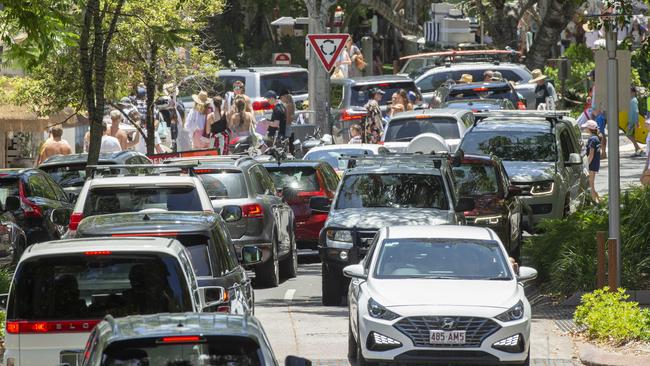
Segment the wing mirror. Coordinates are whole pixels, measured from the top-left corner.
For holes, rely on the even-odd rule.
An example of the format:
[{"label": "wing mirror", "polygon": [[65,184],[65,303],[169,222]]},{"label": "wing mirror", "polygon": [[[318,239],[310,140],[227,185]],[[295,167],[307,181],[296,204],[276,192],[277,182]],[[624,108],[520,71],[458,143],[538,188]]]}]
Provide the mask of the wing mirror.
[{"label": "wing mirror", "polygon": [[51,211],[50,216],[50,221],[56,225],[61,226],[68,226],[70,221],[71,211],[70,209],[63,208],[59,208]]},{"label": "wing mirror", "polygon": [[287,356],[285,360],[285,366],[310,366],[313,364],[310,360],[303,358],[295,356]]},{"label": "wing mirror", "polygon": [[582,164],[582,159],[578,153],[572,153],[569,155],[569,159],[566,165],[578,165]]},{"label": "wing mirror", "polygon": [[533,268],[524,266],[520,266],[522,267],[519,267],[519,272],[517,276],[519,282],[525,283],[534,280],[537,276],[537,271]]},{"label": "wing mirror", "polygon": [[202,287],[197,290],[198,292],[199,298],[205,309],[222,303],[227,299],[226,291],[223,287],[217,286],[208,286],[206,287]]},{"label": "wing mirror", "polygon": [[309,201],[309,205],[310,209],[316,212],[324,213],[328,213],[330,211],[331,205],[331,201],[329,198],[325,197],[311,197]]},{"label": "wing mirror", "polygon": [[366,274],[362,264],[356,264],[347,266],[343,269],[343,273],[346,277],[358,279],[367,279],[367,274]]},{"label": "wing mirror", "polygon": [[8,196],[5,201],[5,210],[8,211],[15,211],[21,208],[21,203],[19,197],[15,196]]},{"label": "wing mirror", "polygon": [[255,246],[244,246],[242,249],[242,264],[247,265],[252,265],[260,263],[262,261],[263,255],[262,250]]},{"label": "wing mirror", "polygon": [[232,222],[239,221],[242,217],[242,210],[240,206],[232,205],[227,205],[222,207],[221,211],[221,215],[225,222]]},{"label": "wing mirror", "polygon": [[466,197],[462,197],[458,199],[455,209],[456,212],[461,212],[474,210],[475,206],[475,202],[473,198]]}]

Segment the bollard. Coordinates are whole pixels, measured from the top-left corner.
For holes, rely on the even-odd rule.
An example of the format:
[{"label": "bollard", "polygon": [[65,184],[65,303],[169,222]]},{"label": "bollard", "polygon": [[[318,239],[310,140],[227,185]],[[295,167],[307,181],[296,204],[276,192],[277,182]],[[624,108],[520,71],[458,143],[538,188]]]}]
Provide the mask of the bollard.
[{"label": "bollard", "polygon": [[366,67],[363,71],[363,76],[369,76],[373,75],[374,70],[373,39],[370,37],[366,36],[361,39],[361,47],[364,59],[366,63]]},{"label": "bollard", "polygon": [[608,285],[611,291],[617,291],[617,260],[616,256],[617,252],[617,240],[610,238],[608,241]]},{"label": "bollard", "polygon": [[596,288],[603,288],[606,283],[606,239],[606,232],[602,231],[598,231],[596,234],[597,248],[597,281]]}]

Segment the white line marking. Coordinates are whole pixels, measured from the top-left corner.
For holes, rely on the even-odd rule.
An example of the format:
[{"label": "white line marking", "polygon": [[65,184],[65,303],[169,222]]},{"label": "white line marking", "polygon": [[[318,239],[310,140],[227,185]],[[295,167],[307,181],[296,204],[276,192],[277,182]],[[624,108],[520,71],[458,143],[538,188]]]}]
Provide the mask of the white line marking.
[{"label": "white line marking", "polygon": [[284,300],[287,301],[291,302],[293,299],[294,295],[296,291],[296,289],[289,289],[285,292],[284,296]]}]

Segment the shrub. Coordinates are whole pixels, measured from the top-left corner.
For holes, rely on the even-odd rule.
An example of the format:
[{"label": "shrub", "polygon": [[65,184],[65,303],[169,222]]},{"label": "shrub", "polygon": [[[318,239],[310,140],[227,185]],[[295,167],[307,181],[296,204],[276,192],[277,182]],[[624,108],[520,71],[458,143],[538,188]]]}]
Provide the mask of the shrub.
[{"label": "shrub", "polygon": [[574,315],[574,319],[577,325],[585,326],[585,334],[591,339],[606,342],[614,343],[618,345],[635,340],[650,340],[650,309],[640,309],[637,302],[626,301],[629,297],[622,288],[612,292],[608,287],[583,295],[581,303],[577,308]]},{"label": "shrub", "polygon": [[0,294],[8,293],[13,274],[13,272],[11,268],[6,267],[4,268],[0,268]]}]

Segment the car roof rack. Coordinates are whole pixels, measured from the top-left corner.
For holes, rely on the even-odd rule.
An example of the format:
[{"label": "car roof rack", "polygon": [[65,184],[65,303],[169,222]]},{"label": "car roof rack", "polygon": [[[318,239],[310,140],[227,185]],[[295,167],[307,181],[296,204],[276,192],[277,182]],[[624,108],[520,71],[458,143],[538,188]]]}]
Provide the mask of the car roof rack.
[{"label": "car roof rack", "polygon": [[185,164],[168,165],[156,164],[125,164],[103,165],[90,165],[86,167],[91,169],[90,179],[98,178],[117,177],[151,176],[184,175],[191,176],[195,176],[193,169],[197,164],[191,163],[187,163]]},{"label": "car roof rack", "polygon": [[168,159],[163,162],[164,165],[169,166],[171,165],[176,166],[180,164],[187,163],[192,163],[196,165],[212,163],[229,162],[235,162],[236,165],[238,165],[242,162],[250,160],[254,160],[251,156],[243,154],[241,155],[218,155],[198,157],[181,157]]},{"label": "car roof rack", "polygon": [[480,112],[474,113],[475,118],[474,122],[474,126],[476,126],[478,122],[486,118],[497,117],[522,117],[543,118],[550,122],[553,126],[557,120],[570,115],[570,110],[500,110],[498,111]]},{"label": "car roof rack", "polygon": [[449,162],[453,159],[455,165],[459,154],[452,154],[448,152],[439,152],[434,154],[406,153],[392,153],[376,155],[350,155],[342,154],[338,159],[348,161],[348,169],[356,168],[358,163],[363,163],[359,166],[368,167],[397,167],[401,166],[431,168],[431,163],[435,169],[441,169],[443,160]]}]

